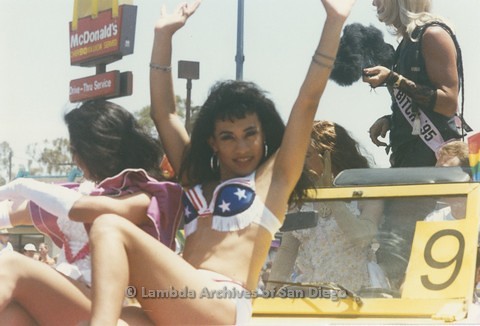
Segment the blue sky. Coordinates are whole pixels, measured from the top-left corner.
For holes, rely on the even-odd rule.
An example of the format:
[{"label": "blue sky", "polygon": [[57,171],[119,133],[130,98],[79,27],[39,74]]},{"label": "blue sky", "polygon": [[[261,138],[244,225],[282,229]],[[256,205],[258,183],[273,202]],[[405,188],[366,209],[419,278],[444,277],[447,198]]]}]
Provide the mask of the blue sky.
[{"label": "blue sky", "polygon": [[[0,141],[7,141],[14,149],[14,171],[22,164],[27,165],[26,145],[68,135],[62,119],[64,108],[68,101],[68,88],[70,80],[95,74],[94,68],[71,67],[69,59],[68,24],[72,20],[73,0],[0,0],[1,7],[0,16],[0,70],[3,74],[0,80]],[[245,0],[244,79],[255,82],[268,91],[286,121],[318,40],[325,16],[320,0]],[[177,74],[177,61],[182,60],[200,61],[200,80],[193,80],[192,97],[193,105],[200,105],[205,100],[209,87],[217,80],[235,78],[237,0],[204,0],[197,12],[174,39],[173,74]],[[388,160],[384,151],[372,145],[366,132],[376,118],[389,113],[389,96],[384,88],[372,92],[367,85],[359,81],[350,87],[340,87],[332,82],[328,85],[315,118],[332,120],[346,127],[374,158],[378,167],[388,167]],[[478,11],[480,13],[480,0],[433,0],[433,11],[451,20],[455,27],[464,57],[466,94],[465,107],[467,120],[475,130],[480,130],[480,64],[477,59],[480,48]],[[171,11],[178,1],[133,0],[138,8],[135,47],[133,54],[107,66],[107,70],[133,71],[133,96],[113,100],[133,112],[149,104],[148,66],[153,38],[153,27],[163,3]],[[355,22],[374,25],[383,31],[386,41],[396,46],[396,39],[389,34],[385,26],[377,21],[371,0],[358,0],[346,24]],[[176,94],[186,97],[186,80],[175,78]]]}]

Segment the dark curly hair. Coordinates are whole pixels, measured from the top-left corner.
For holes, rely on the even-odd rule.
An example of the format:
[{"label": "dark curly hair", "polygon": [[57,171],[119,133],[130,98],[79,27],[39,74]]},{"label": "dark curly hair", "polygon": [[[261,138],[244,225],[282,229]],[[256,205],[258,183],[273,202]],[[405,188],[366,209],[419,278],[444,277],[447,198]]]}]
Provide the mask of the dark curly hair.
[{"label": "dark curly hair", "polygon": [[[186,149],[180,171],[180,179],[185,181],[187,187],[220,179],[219,170],[211,171],[210,162],[213,151],[208,142],[209,138],[214,134],[215,122],[219,120],[232,120],[245,118],[249,114],[253,113],[257,114],[265,136],[265,141],[268,147],[267,156],[261,161],[263,162],[276,152],[281,144],[285,128],[284,123],[276,109],[274,104],[258,86],[251,82],[231,80],[217,82],[212,86],[207,99],[200,111],[192,130],[190,146]],[[295,190],[292,198],[301,197],[307,186],[302,177]]]},{"label": "dark curly hair", "polygon": [[360,146],[356,140],[352,138],[348,131],[340,125],[330,121],[319,120],[314,122],[311,137],[312,146],[318,151],[320,155],[324,155],[327,150],[331,153],[332,168],[332,172],[335,176],[342,171],[346,169],[363,168],[369,168],[371,164],[368,158],[361,153]]},{"label": "dark curly hair", "polygon": [[92,100],[84,103],[78,108],[71,111],[65,115],[64,119],[67,125],[70,137],[71,152],[78,157],[88,170],[92,181],[99,181],[115,175],[128,168],[142,168],[154,177],[161,178],[159,166],[163,152],[159,142],[150,136],[137,122],[132,114],[120,106],[111,102],[103,100]]}]

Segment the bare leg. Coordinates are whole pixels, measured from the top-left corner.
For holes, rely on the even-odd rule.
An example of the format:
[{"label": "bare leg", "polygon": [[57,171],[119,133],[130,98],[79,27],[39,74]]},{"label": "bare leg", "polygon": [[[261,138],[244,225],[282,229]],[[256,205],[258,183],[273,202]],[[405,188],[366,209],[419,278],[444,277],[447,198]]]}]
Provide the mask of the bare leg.
[{"label": "bare leg", "polygon": [[125,307],[122,311],[121,319],[119,323],[116,325],[122,325],[137,326],[135,325],[143,326],[154,325],[142,309],[141,307],[137,307],[132,306],[128,307]]},{"label": "bare leg", "polygon": [[[124,218],[113,215],[103,215],[95,220],[90,231],[90,239],[93,263],[93,288],[92,325],[114,324],[119,319],[119,309],[125,293],[125,289],[128,284],[134,286],[137,292],[137,298],[148,317],[156,324],[234,324],[236,309],[232,299],[210,299],[200,298],[200,294],[205,287],[212,289],[222,289],[224,285],[213,281],[199,272],[174,252]],[[166,298],[149,298],[142,295],[142,288],[149,290],[167,290],[171,288],[181,290],[187,288],[196,294],[195,298],[182,299]],[[124,310],[124,317],[129,315]]]},{"label": "bare leg", "polygon": [[0,314],[0,325],[19,326],[23,326],[38,325],[32,318],[22,307],[17,304],[12,302],[6,306]]},{"label": "bare leg", "polygon": [[123,301],[125,296],[129,278],[129,269],[128,258],[125,251],[124,244],[120,236],[119,232],[110,232],[107,226],[109,215],[101,216],[102,221],[93,224],[89,234],[90,240],[90,246],[92,257],[92,303],[97,302],[92,305],[92,313],[91,326],[100,325],[114,325],[118,320],[122,310]]},{"label": "bare leg", "polygon": [[0,313],[1,315],[12,301],[20,306],[39,324],[61,324],[66,325],[71,324],[75,324],[83,320],[88,320],[90,313],[90,300],[82,291],[66,278],[46,264],[34,260],[17,253],[7,253],[0,256],[0,285]]}]

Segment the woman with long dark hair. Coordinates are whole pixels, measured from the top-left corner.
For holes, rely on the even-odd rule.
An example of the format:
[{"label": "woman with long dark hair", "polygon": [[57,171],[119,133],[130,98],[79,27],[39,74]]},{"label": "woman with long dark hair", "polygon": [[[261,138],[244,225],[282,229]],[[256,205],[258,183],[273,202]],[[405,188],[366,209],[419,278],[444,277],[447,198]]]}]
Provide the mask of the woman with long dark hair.
[{"label": "woman with long dark hair", "polygon": [[149,136],[138,124],[132,114],[112,102],[99,100],[86,102],[65,115],[65,121],[68,127],[73,160],[83,171],[85,177],[89,182],[77,184],[56,185],[25,178],[20,178],[0,187],[0,228],[22,225],[32,225],[45,234],[61,249],[56,270],[44,264],[15,253],[1,255],[0,260],[0,324],[14,324],[33,320],[39,324],[76,324],[90,317],[92,272],[90,249],[88,234],[92,222],[102,214],[114,213],[122,216],[140,227],[142,233],[156,241],[161,241],[167,248],[174,249],[176,232],[181,214],[181,187],[176,183],[161,181],[151,176],[160,177],[159,167],[162,151],[157,141]]},{"label": "woman with long dark hair", "polygon": [[[112,215],[102,217],[94,222],[91,232],[95,275],[99,279],[94,284],[95,299],[93,305],[92,325],[114,324],[122,312],[120,303],[125,287],[130,284],[137,289],[159,289],[190,290],[192,295],[187,298],[145,298],[140,293],[137,297],[146,315],[155,324],[247,324],[251,315],[250,296],[245,294],[256,289],[260,271],[269,249],[274,234],[282,224],[288,203],[303,171],[303,159],[308,147],[312,123],[335,58],[343,25],[355,0],[322,0],[327,16],[320,41],[314,54],[285,129],[272,103],[255,84],[239,81],[222,81],[214,86],[201,110],[190,137],[176,112],[171,70],[172,37],[198,8],[199,2],[181,5],[170,15],[164,8],[156,25],[150,68],[152,115],[169,160],[185,190],[185,230],[186,242],[182,257],[176,256],[160,244],[142,235],[128,221]],[[232,299],[214,295],[205,300],[205,292],[221,293],[224,288],[239,294]],[[108,255],[112,264],[102,264]],[[118,248],[113,259],[110,248]],[[108,278],[117,280],[116,284],[105,282]]]}]

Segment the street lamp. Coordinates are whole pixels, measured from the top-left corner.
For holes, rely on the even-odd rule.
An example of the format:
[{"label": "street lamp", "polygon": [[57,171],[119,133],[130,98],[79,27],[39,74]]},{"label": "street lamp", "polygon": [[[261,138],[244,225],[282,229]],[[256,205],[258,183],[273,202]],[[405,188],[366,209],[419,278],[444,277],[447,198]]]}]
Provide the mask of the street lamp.
[{"label": "street lamp", "polygon": [[186,85],[187,90],[186,107],[185,126],[189,135],[191,130],[190,120],[191,116],[191,97],[192,79],[199,79],[199,62],[191,61],[184,61],[180,60],[182,61],[178,61],[178,78],[187,79],[187,87]]}]

